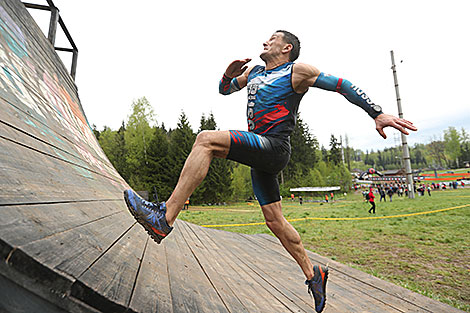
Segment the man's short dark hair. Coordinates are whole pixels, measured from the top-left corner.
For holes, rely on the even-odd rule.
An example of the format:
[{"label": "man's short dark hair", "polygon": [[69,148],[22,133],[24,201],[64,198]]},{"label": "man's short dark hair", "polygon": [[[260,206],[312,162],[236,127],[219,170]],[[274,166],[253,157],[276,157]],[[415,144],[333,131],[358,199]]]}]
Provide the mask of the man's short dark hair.
[{"label": "man's short dark hair", "polygon": [[278,30],[275,32],[283,33],[284,37],[284,40],[287,44],[291,44],[293,47],[289,55],[289,61],[292,62],[296,60],[299,56],[300,50],[300,42],[297,36],[287,31],[283,30]]}]

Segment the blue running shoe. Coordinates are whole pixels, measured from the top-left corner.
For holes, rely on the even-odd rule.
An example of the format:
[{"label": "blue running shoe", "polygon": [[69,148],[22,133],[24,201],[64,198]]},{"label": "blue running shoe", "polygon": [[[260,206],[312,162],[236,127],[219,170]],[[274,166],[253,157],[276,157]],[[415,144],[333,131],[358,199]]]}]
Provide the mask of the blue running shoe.
[{"label": "blue running shoe", "polygon": [[172,231],[173,227],[169,226],[166,220],[166,206],[164,202],[156,203],[149,202],[144,200],[134,192],[131,190],[124,190],[124,196],[128,209],[138,222],[142,225],[152,238],[158,244]]},{"label": "blue running shoe", "polygon": [[326,302],[326,285],[328,277],[328,267],[324,267],[316,265],[313,267],[314,273],[313,278],[304,282],[308,287],[308,293],[314,297],[315,305],[315,309],[317,313],[322,312],[325,306]]}]

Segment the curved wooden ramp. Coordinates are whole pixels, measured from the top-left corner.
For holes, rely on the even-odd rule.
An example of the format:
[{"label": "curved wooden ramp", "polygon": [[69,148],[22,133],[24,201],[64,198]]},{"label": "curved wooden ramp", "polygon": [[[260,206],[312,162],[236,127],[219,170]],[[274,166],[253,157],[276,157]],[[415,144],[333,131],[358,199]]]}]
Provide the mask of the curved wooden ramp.
[{"label": "curved wooden ramp", "polygon": [[[208,229],[180,221],[171,235],[160,245],[155,244],[127,211],[121,192],[129,187],[108,161],[94,137],[81,107],[76,87],[64,66],[23,5],[17,0],[0,0],[0,141],[0,312],[287,312],[313,312],[312,301],[307,292],[303,277],[297,265],[273,237],[265,235],[250,236]],[[330,264],[327,312],[458,312],[452,308],[310,252],[313,263]]]}]

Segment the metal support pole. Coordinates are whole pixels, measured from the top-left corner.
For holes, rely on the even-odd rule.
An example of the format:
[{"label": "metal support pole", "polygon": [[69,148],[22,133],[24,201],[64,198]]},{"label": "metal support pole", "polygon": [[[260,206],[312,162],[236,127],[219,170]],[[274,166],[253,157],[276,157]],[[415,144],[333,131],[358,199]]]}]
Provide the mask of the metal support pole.
[{"label": "metal support pole", "polygon": [[[27,3],[23,2],[26,8],[29,8],[43,10],[51,12],[51,16],[48,35],[48,39],[56,51],[64,51],[73,53],[71,69],[70,73],[73,79],[75,80],[77,65],[78,53],[78,49],[59,14],[59,10],[54,4],[51,0],[46,0],[49,5],[43,5]],[[57,24],[60,25],[72,48],[67,48],[55,47],[55,43],[57,28]]]},{"label": "metal support pole", "polygon": [[[414,183],[413,176],[411,168],[410,155],[406,137],[402,132],[401,134],[402,145],[403,151],[403,161],[405,168],[406,177],[406,181],[408,186],[409,193],[408,194],[410,199],[415,199],[414,188]],[[395,85],[395,87],[398,109],[399,117],[403,119],[403,114],[401,104],[401,100],[400,96],[397,75],[393,49],[391,52],[392,67]]]},{"label": "metal support pole", "polygon": [[345,164],[345,158],[343,144],[342,139],[342,135],[340,135],[340,141],[341,151],[342,163]]},{"label": "metal support pole", "polygon": [[57,27],[59,19],[59,11],[57,7],[53,6],[51,8],[50,6],[51,15],[49,27],[48,38],[52,45],[54,46],[55,44],[56,35]]},{"label": "metal support pole", "polygon": [[73,79],[74,81],[76,77],[77,62],[78,56],[78,50],[74,49],[73,48],[73,53],[71,69],[71,75]]}]

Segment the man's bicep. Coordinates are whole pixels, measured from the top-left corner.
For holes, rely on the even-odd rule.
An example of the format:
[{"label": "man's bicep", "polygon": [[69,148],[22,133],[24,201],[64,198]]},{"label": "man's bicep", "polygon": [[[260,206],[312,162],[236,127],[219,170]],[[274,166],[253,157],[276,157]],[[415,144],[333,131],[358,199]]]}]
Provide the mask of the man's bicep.
[{"label": "man's bicep", "polygon": [[320,70],[315,67],[311,65],[306,65],[306,73],[309,84],[309,86],[313,86],[321,73]]},{"label": "man's bicep", "polygon": [[306,64],[300,63],[294,64],[293,70],[292,83],[295,91],[299,93],[303,93],[307,91],[309,87],[313,86],[320,72],[316,67]]}]

